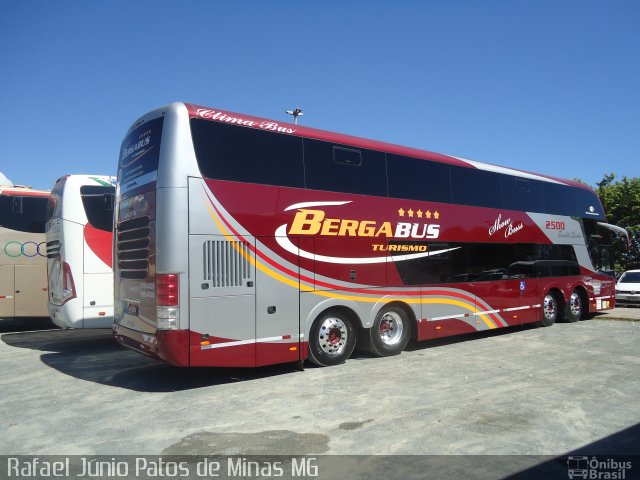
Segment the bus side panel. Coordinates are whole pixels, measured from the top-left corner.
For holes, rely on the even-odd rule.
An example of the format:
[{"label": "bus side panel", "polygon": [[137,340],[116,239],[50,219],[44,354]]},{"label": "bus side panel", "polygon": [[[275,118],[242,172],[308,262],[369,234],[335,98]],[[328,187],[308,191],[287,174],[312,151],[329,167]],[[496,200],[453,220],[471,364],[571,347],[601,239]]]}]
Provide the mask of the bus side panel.
[{"label": "bus side panel", "polygon": [[113,275],[110,273],[84,273],[84,306],[83,304],[84,315],[83,328],[111,328],[113,321]]},{"label": "bus side panel", "polygon": [[[287,277],[284,281],[273,277],[275,273],[269,269],[265,268],[256,270],[256,362],[257,366],[281,363],[295,362],[301,359],[300,353],[299,288],[299,278],[293,278]],[[257,239],[257,247],[261,249],[261,242]],[[292,239],[296,244],[298,239]]]},{"label": "bus side panel", "polygon": [[15,276],[14,265],[0,265],[0,318],[9,317],[14,317],[15,315],[14,305],[15,285],[14,280]]},{"label": "bus side panel", "polygon": [[46,266],[44,263],[36,265],[15,265],[15,316],[21,316],[48,317],[48,300],[46,280],[47,279]]},{"label": "bus side panel", "polygon": [[255,320],[255,268],[250,246],[226,236],[218,235],[190,235],[189,244],[189,266],[190,314],[189,323],[192,336],[190,364],[194,366],[255,366],[256,325]]}]

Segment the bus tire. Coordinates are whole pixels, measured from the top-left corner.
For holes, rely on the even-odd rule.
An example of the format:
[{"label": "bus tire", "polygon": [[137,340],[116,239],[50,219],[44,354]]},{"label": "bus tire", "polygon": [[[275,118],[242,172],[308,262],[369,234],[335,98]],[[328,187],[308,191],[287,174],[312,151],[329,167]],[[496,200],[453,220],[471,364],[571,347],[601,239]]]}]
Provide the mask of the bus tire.
[{"label": "bus tire", "polygon": [[311,327],[309,339],[309,357],[310,361],[319,366],[334,366],[345,362],[351,356],[356,344],[356,332],[352,318],[345,310],[333,309],[325,312],[315,319]]},{"label": "bus tire", "polygon": [[558,318],[559,312],[559,303],[557,297],[557,295],[552,292],[548,292],[545,296],[543,300],[542,309],[542,318],[540,322],[540,326],[547,327],[552,326]]},{"label": "bus tire", "polygon": [[411,337],[411,326],[409,318],[404,309],[397,305],[382,308],[376,317],[371,329],[371,350],[373,354],[380,356],[390,356],[400,354],[405,348]]},{"label": "bus tire", "polygon": [[575,322],[579,321],[582,317],[584,308],[582,295],[577,289],[572,292],[569,301],[566,307],[565,316],[566,321],[571,322]]}]

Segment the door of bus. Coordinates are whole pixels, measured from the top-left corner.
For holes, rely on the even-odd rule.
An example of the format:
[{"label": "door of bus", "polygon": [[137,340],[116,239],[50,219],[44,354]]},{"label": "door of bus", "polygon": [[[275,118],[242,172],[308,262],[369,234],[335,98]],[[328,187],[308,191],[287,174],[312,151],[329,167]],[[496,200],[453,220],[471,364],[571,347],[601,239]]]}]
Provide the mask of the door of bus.
[{"label": "door of bus", "polygon": [[[256,362],[257,366],[281,363],[294,362],[301,359],[299,300],[299,265],[277,265],[285,271],[278,271],[276,267],[258,259],[262,268],[258,268],[256,272]],[[261,251],[266,251],[264,244],[275,239],[271,238],[258,238],[256,246]],[[297,246],[298,239],[288,239]]]},{"label": "door of bus", "polygon": [[46,263],[42,265],[15,265],[15,316],[38,317],[48,317],[48,304]]}]

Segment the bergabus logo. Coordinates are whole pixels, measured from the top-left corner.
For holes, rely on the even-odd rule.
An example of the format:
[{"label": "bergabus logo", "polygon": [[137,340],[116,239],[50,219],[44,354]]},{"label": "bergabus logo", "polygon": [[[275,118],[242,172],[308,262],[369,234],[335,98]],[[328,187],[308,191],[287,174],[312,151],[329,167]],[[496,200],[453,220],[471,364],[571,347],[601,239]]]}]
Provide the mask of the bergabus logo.
[{"label": "bergabus logo", "polygon": [[[337,207],[353,203],[349,201],[333,201],[331,202],[307,202],[290,205],[283,211],[295,211],[292,221],[277,228],[276,238],[280,246],[291,253],[318,261],[332,263],[352,263],[367,264],[406,260],[440,254],[453,249],[428,251],[427,245],[382,244],[381,240],[425,240],[438,239],[440,232],[440,223],[387,221],[347,218],[335,213],[327,213],[327,208]],[[289,236],[349,237],[362,238],[370,238],[376,242],[371,245],[372,251],[383,252],[420,252],[406,255],[367,257],[337,257],[310,253],[298,248],[290,241]],[[405,211],[401,207],[398,211],[399,216],[404,216]],[[436,211],[434,218],[439,219],[439,215]],[[428,218],[432,216],[430,212]]]}]

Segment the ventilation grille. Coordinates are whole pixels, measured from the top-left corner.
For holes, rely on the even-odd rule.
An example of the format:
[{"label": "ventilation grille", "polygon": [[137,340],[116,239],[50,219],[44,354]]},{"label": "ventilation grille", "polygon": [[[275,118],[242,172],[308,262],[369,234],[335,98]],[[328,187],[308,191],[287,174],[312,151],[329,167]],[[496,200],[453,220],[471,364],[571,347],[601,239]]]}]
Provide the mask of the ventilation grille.
[{"label": "ventilation grille", "polygon": [[47,254],[47,258],[53,258],[57,257],[60,253],[61,248],[61,244],[59,241],[55,240],[56,241],[51,241],[46,243]]},{"label": "ventilation grille", "polygon": [[252,271],[249,259],[251,254],[248,245],[241,242],[233,241],[206,241],[203,245],[203,272],[204,280],[212,282],[212,288],[231,287],[238,287],[246,285],[247,281],[252,280]]},{"label": "ventilation grille", "polygon": [[128,279],[145,279],[148,275],[149,252],[150,238],[149,217],[140,217],[124,221],[118,224],[117,243],[118,266],[120,271],[120,277]]}]

